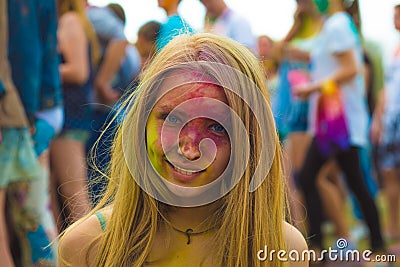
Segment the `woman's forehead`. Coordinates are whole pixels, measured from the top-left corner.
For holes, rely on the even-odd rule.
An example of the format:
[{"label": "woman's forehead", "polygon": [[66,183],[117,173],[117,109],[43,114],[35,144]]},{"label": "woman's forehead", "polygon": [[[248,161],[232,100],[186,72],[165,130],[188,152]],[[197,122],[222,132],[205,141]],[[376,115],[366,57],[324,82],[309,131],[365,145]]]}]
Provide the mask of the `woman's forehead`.
[{"label": "woman's forehead", "polygon": [[184,101],[190,99],[204,97],[217,99],[223,102],[227,103],[226,96],[223,88],[219,86],[207,75],[198,71],[194,70],[185,71],[183,70],[179,70],[172,73],[167,74],[167,77],[163,79],[163,81],[160,86],[157,94],[158,102],[172,101],[175,102],[180,101]]},{"label": "woman's forehead", "polygon": [[161,86],[160,92],[163,94],[159,97],[153,109],[157,113],[165,113],[184,118],[188,117],[188,118],[193,119],[199,117],[208,118],[219,121],[225,121],[229,115],[230,110],[226,96],[223,88],[214,84],[200,82],[190,83],[179,85],[174,84],[175,87],[171,88],[167,88],[168,81]]},{"label": "woman's forehead", "polygon": [[162,93],[160,100],[182,100],[205,97],[218,99],[225,102],[226,98],[224,90],[220,87],[216,85],[207,83],[190,83],[186,84],[180,85],[172,88],[163,88],[159,91]]}]

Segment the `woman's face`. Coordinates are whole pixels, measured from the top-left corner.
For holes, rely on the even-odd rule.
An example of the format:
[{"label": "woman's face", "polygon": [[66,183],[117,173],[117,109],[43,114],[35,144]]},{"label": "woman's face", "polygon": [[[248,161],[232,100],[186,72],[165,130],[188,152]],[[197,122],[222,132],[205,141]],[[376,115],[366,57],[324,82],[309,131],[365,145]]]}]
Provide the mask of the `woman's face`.
[{"label": "woman's face", "polygon": [[165,9],[163,10],[168,10],[178,1],[176,0],[158,0],[158,5],[159,7]]},{"label": "woman's face", "polygon": [[313,14],[316,10],[315,6],[312,0],[296,0],[298,10],[305,14]]},{"label": "woman's face", "polygon": [[[176,185],[188,187],[194,187],[206,185],[217,179],[224,171],[229,161],[231,150],[230,140],[227,131],[222,125],[229,125],[230,119],[227,104],[227,99],[223,89],[215,85],[206,83],[190,83],[178,86],[164,94],[153,107],[146,125],[147,151],[152,165],[163,178]],[[161,93],[166,92],[168,80],[162,86]]]}]

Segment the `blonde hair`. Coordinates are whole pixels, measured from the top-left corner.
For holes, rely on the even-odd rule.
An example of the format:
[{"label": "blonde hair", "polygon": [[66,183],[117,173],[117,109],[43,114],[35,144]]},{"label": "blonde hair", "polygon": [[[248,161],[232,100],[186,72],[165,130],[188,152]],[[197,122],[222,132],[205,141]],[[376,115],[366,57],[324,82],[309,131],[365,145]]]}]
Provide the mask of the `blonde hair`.
[{"label": "blonde hair", "polygon": [[85,2],[81,0],[58,0],[58,11],[59,17],[68,12],[72,11],[76,13],[80,19],[84,28],[84,30],[88,38],[89,42],[91,46],[91,62],[93,66],[98,66],[100,60],[101,54],[100,45],[95,31],[85,12]]},{"label": "blonde hair", "polygon": [[[166,210],[166,205],[156,200],[141,189],[135,180],[139,169],[151,170],[151,166],[147,166],[147,155],[142,155],[136,150],[142,145],[139,136],[144,129],[138,126],[147,110],[147,103],[157,87],[148,82],[166,69],[182,64],[193,62],[214,62],[230,66],[246,76],[258,87],[265,99],[269,104],[265,80],[260,64],[249,50],[233,40],[206,33],[192,35],[182,35],[175,38],[157,55],[141,77],[141,82],[135,92],[131,94],[127,102],[134,99],[134,103],[127,113],[123,123],[119,128],[113,144],[108,187],[102,200],[84,220],[102,208],[112,204],[114,208],[108,221],[106,229],[91,245],[90,249],[96,249],[95,266],[142,266],[146,261],[159,227],[165,223],[164,214]],[[213,256],[212,262],[219,266],[260,266],[266,264],[257,260],[257,252],[266,246],[277,251],[285,248],[283,229],[286,207],[284,179],[282,172],[280,147],[270,109],[263,111],[265,117],[260,119],[268,123],[268,131],[273,138],[269,141],[274,154],[271,168],[267,167],[256,180],[261,181],[266,178],[254,192],[250,192],[251,180],[258,163],[262,165],[266,162],[259,162],[261,153],[261,132],[260,125],[251,109],[242,98],[225,88],[225,93],[230,107],[237,113],[245,127],[250,145],[249,161],[244,173],[234,188],[218,201],[222,204],[215,214],[216,228],[215,240],[210,245]],[[236,87],[252,101],[257,102],[256,86],[250,88],[241,80],[235,80]],[[232,152],[234,156],[234,164],[246,161],[238,146]],[[134,159],[127,164],[124,148],[129,148]],[[285,266],[285,263],[275,260],[267,265],[274,267]],[[128,135],[135,138],[123,138],[122,131],[128,131]],[[235,135],[232,140],[238,140]],[[227,79],[221,76],[217,78]]]}]

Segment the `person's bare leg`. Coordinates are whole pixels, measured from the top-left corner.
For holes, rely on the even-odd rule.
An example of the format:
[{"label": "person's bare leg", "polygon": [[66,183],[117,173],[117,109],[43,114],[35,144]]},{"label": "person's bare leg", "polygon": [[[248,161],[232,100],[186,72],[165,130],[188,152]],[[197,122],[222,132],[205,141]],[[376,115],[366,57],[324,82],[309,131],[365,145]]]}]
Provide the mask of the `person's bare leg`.
[{"label": "person's bare leg", "polygon": [[396,169],[383,169],[382,172],[383,180],[384,184],[383,193],[386,200],[387,212],[388,216],[387,225],[387,231],[388,237],[392,239],[396,239],[400,238],[400,229],[399,218],[400,208],[399,204],[400,196],[400,178],[398,173]]},{"label": "person's bare leg", "polygon": [[88,213],[91,207],[87,189],[87,170],[85,144],[77,140],[62,138],[58,138],[53,141],[51,147],[51,155],[52,167],[60,188],[61,193],[66,202],[66,206],[69,211],[69,218],[72,223]]},{"label": "person's bare leg", "polygon": [[293,166],[293,170],[295,171],[299,171],[303,165],[304,159],[311,141],[312,137],[308,134],[304,132],[294,132],[289,135],[289,142],[292,144],[290,148],[290,156]]},{"label": "person's bare leg", "polygon": [[304,132],[293,132],[288,137],[288,142],[286,147],[286,151],[288,151],[288,161],[286,169],[288,174],[290,174],[290,178],[288,183],[291,212],[294,224],[301,232],[305,233],[307,228],[306,223],[305,207],[304,204],[303,196],[300,190],[296,188],[294,175],[299,172],[302,166],[304,159],[306,153],[308,148],[311,141],[311,136]]},{"label": "person's bare leg", "polygon": [[50,153],[49,148],[38,157],[39,162],[43,169],[44,173],[44,180],[41,184],[40,188],[36,187],[35,191],[33,186],[34,194],[43,194],[44,208],[42,208],[41,216],[41,220],[43,224],[46,228],[46,234],[50,241],[54,241],[51,246],[54,257],[52,262],[49,261],[48,263],[39,262],[37,266],[48,266],[53,264],[57,262],[58,251],[57,250],[58,246],[58,242],[56,240],[57,236],[60,232],[54,219],[52,203],[53,200],[50,194],[50,188],[51,184],[50,179]]},{"label": "person's bare leg", "polygon": [[60,208],[59,201],[59,194],[58,190],[59,190],[58,186],[59,186],[57,179],[57,177],[55,173],[54,168],[50,162],[49,179],[49,190],[50,198],[51,212],[52,210],[54,220],[57,227],[58,232],[61,232],[63,228],[62,227],[63,222],[62,221]]},{"label": "person's bare leg", "polygon": [[5,217],[5,205],[6,191],[4,188],[0,188],[0,256],[1,266],[8,267],[13,267],[14,265],[9,246],[7,231],[7,227]]},{"label": "person's bare leg", "polygon": [[[301,192],[297,189],[295,185],[294,180],[291,174],[292,172],[292,167],[290,163],[290,158],[286,154],[283,161],[285,178],[287,176],[288,197],[291,219],[295,227],[303,233],[306,233],[306,228],[305,221],[306,223],[305,215],[305,211],[303,198]],[[289,150],[290,144],[285,144],[285,151]]]},{"label": "person's bare leg", "polygon": [[[350,237],[349,226],[343,213],[345,203],[338,179],[339,172],[336,164],[333,160],[329,160],[321,170],[318,175],[317,182],[317,187],[319,191],[322,201],[324,209],[325,214],[334,225],[336,230],[336,236],[348,239]],[[330,181],[330,179],[336,179],[336,181]]]}]

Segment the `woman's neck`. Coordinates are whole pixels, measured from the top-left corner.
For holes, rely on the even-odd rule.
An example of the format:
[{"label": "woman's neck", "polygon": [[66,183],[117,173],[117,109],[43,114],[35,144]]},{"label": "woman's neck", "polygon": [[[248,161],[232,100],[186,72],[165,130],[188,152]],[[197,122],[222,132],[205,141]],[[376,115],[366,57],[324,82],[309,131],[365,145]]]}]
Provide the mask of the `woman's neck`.
[{"label": "woman's neck", "polygon": [[172,7],[171,7],[167,10],[165,10],[167,15],[168,16],[177,15],[178,13],[178,7],[177,5]]},{"label": "woman's neck", "polygon": [[339,12],[343,12],[345,11],[341,3],[342,2],[335,1],[331,1],[330,5],[329,14],[330,15],[332,15]]},{"label": "woman's neck", "polygon": [[170,222],[172,226],[178,229],[183,230],[190,228],[194,230],[199,231],[203,230],[208,227],[216,221],[213,219],[218,211],[219,204],[215,203],[212,203],[207,205],[198,207],[168,207],[167,218]]}]

